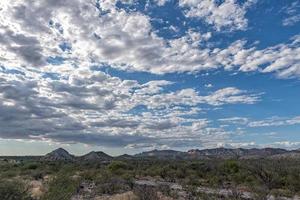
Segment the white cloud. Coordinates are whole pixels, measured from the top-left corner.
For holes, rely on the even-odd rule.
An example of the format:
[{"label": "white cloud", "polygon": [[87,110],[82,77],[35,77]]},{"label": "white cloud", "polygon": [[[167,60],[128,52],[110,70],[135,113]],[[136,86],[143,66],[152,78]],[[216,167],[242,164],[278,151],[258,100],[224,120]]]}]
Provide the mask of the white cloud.
[{"label": "white cloud", "polygon": [[280,44],[260,50],[253,49],[241,49],[234,57],[232,64],[235,66],[241,66],[238,68],[242,71],[253,71],[257,70],[264,73],[269,73],[271,72],[276,73],[279,78],[300,77],[300,58],[299,54],[300,50],[299,43],[299,35],[296,36],[294,36],[289,44]]},{"label": "white cloud", "polygon": [[300,142],[298,141],[278,141],[280,142],[275,142],[272,144],[271,145],[271,146],[284,148],[291,149],[299,148],[300,146]]},{"label": "white cloud", "polygon": [[207,88],[212,88],[213,86],[213,85],[209,83],[210,84],[207,84],[203,85]]},{"label": "white cloud", "polygon": [[[173,147],[188,145],[194,146],[207,144],[211,145],[220,140],[225,141],[228,134],[221,128],[213,128],[208,119],[198,119],[191,117],[201,112],[201,104],[208,104],[214,106],[239,103],[249,104],[259,100],[260,97],[235,88],[226,88],[218,90],[210,94],[201,96],[193,89],[189,88],[172,91],[165,91],[164,88],[175,83],[163,80],[150,81],[143,84],[130,80],[123,80],[98,71],[94,71],[86,68],[69,69],[66,65],[67,72],[59,71],[60,79],[52,79],[41,71],[30,71],[24,68],[17,69],[21,71],[9,72],[8,68],[0,68],[0,91],[0,110],[1,114],[0,121],[1,130],[0,137],[10,139],[28,139],[69,143],[80,143],[114,146],[124,146],[143,143],[162,145],[168,144]],[[138,105],[148,108],[142,111],[137,110],[133,111]]]},{"label": "white cloud", "polygon": [[299,9],[300,11],[300,5],[299,1],[295,1],[289,5],[282,8],[283,13],[288,16],[282,20],[282,25],[285,26],[292,26],[296,24],[300,21],[300,14]]},{"label": "white cloud", "polygon": [[158,6],[163,6],[169,1],[171,0],[154,0],[154,2],[156,2]]},{"label": "white cloud", "polygon": [[300,14],[298,15],[296,15],[285,18],[282,23],[284,26],[293,26],[293,25],[298,23],[299,21],[300,23]]},{"label": "white cloud", "polygon": [[229,148],[254,148],[258,146],[254,141],[250,141],[252,142],[232,142],[222,143],[218,143],[218,147]]},{"label": "white cloud", "polygon": [[225,118],[217,120],[223,123],[237,124],[240,125],[240,124],[243,125],[247,124],[249,120],[248,118],[242,117],[232,117],[228,118]]},{"label": "white cloud", "polygon": [[[0,40],[1,46],[0,52],[2,57],[1,63],[6,66],[21,66],[34,67],[45,65],[47,57],[58,55],[66,59],[65,63],[80,65],[84,65],[91,62],[102,63],[107,63],[115,67],[131,70],[152,72],[161,74],[162,73],[190,71],[201,69],[199,68],[208,69],[213,65],[212,61],[208,62],[209,54],[208,50],[201,51],[196,47],[200,40],[207,40],[211,34],[201,34],[189,31],[184,37],[171,40],[165,40],[157,36],[152,30],[149,17],[138,12],[128,13],[121,9],[114,8],[115,2],[107,1],[101,1],[100,5],[102,10],[106,10],[108,12],[99,16],[103,11],[98,10],[93,2],[76,0],[78,1],[70,3],[62,2],[40,1],[35,4],[19,1],[14,1],[1,11],[2,15],[0,19],[1,27],[4,37]],[[71,51],[63,52],[58,46],[63,42],[69,43],[72,48]],[[26,39],[26,44],[20,43]],[[10,46],[15,43],[16,47]]]},{"label": "white cloud", "polygon": [[179,0],[179,6],[185,8],[185,15],[188,17],[194,17],[199,18],[206,22],[207,24],[212,25],[219,31],[227,29],[232,30],[243,30],[247,28],[248,20],[245,18],[246,10],[250,5],[250,3],[254,3],[254,1],[248,1],[243,5],[239,5],[238,1],[232,0],[226,0],[219,4],[214,0]]},{"label": "white cloud", "polygon": [[[158,36],[152,26],[150,17],[138,12],[128,12],[115,6],[116,1],[100,1],[100,10],[92,0],[87,1],[77,0],[72,2],[58,1],[53,2],[44,0],[33,3],[19,0],[15,1],[2,2],[2,7],[0,21],[0,64],[4,66],[14,66],[25,67],[32,70],[39,68],[44,72],[54,71],[53,67],[47,61],[49,57],[61,57],[63,61],[59,68],[54,70],[66,73],[74,66],[87,66],[105,63],[119,69],[138,71],[142,71],[160,74],[179,72],[194,72],[205,70],[223,68],[227,70],[256,71],[267,73],[276,73],[279,78],[300,77],[299,61],[299,36],[294,36],[289,43],[283,43],[263,49],[245,47],[246,41],[239,40],[222,49],[209,47],[201,44],[211,38],[212,33],[201,33],[190,29],[184,36],[174,39],[165,39]],[[220,5],[236,7],[237,13],[243,13],[242,10],[249,6],[249,1],[241,7],[235,1],[229,0]],[[234,18],[228,24],[236,25],[241,28],[240,22],[245,22],[244,18],[238,20]],[[194,2],[187,0],[180,4],[183,5],[202,4],[197,1]],[[63,50],[58,46],[64,43],[69,45],[69,50]],[[202,1],[206,4],[217,6],[214,1]]]},{"label": "white cloud", "polygon": [[220,122],[225,124],[229,124],[244,125],[250,127],[260,127],[283,126],[296,125],[300,124],[300,116],[295,116],[293,117],[273,117],[261,120],[255,120],[244,117],[234,117],[219,119]]},{"label": "white cloud", "polygon": [[231,148],[281,148],[293,150],[294,149],[298,149],[300,146],[300,142],[296,141],[289,141],[283,140],[285,141],[277,141],[269,143],[258,143],[254,141],[239,142],[235,141],[228,141],[225,143],[220,142],[218,145],[218,147]]},{"label": "white cloud", "polygon": [[216,91],[210,95],[203,98],[208,104],[215,105],[221,105],[225,103],[228,104],[234,104],[241,103],[252,104],[260,100],[260,96],[256,94],[250,94],[250,95],[245,91],[243,91],[233,87],[227,87],[229,88],[224,88]]},{"label": "white cloud", "polygon": [[[133,80],[125,80],[97,71],[91,70],[92,66],[110,65],[115,68],[136,71],[142,71],[160,74],[179,72],[194,72],[205,70],[223,68],[230,70],[274,72],[280,77],[300,77],[299,57],[300,53],[299,46],[300,36],[295,36],[290,42],[279,44],[265,49],[245,48],[246,41],[239,40],[223,48],[206,47],[204,44],[213,37],[211,32],[205,33],[190,29],[181,37],[174,39],[160,38],[152,26],[150,17],[139,12],[115,8],[116,1],[101,0],[98,8],[94,0],[75,0],[71,2],[59,0],[48,0],[34,1],[0,1],[0,128],[0,138],[29,139],[72,143],[77,142],[100,145],[138,147],[142,146],[173,147],[199,146],[212,147],[228,140],[228,133],[223,128],[217,127],[208,119],[197,119],[202,111],[202,105],[209,105],[209,108],[229,104],[253,104],[259,101],[261,94],[256,94],[233,87],[220,88],[205,95],[193,88],[174,89],[171,81],[161,80],[150,81],[143,84]],[[219,5],[212,1],[194,2],[186,0],[183,5],[191,15],[199,4],[204,10],[206,2],[209,8],[203,19],[218,29],[241,30],[247,28],[247,20],[244,16],[250,1],[242,5],[229,0]],[[281,122],[268,120],[260,122],[249,122],[245,119],[227,119],[222,121],[242,124],[247,123],[252,127],[280,124],[299,124],[299,118],[289,118]],[[60,60],[58,65],[49,62],[49,58]],[[134,3],[134,1],[123,0],[122,3]],[[233,16],[223,15],[228,10]],[[167,1],[158,1],[158,5],[162,5]],[[211,89],[212,83],[205,86]],[[67,50],[60,45],[67,45]]]},{"label": "white cloud", "polygon": [[300,116],[294,116],[296,117],[288,118],[280,118],[276,117],[264,120],[254,121],[251,122],[247,125],[250,127],[261,127],[278,126],[282,126],[293,125],[300,124]]}]

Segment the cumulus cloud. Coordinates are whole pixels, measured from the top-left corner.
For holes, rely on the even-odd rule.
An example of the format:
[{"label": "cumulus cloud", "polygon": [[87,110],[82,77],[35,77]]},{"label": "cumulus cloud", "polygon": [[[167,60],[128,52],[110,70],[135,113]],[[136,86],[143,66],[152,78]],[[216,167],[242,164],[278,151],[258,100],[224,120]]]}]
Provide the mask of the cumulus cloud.
[{"label": "cumulus cloud", "polygon": [[[43,49],[38,39],[34,37],[28,36],[21,34],[15,33],[10,30],[5,30],[1,33],[0,31],[0,38],[1,49],[3,57],[2,56],[1,60],[12,59],[16,59],[17,61],[20,57],[24,62],[25,63],[29,64],[33,64],[36,66],[40,66],[46,63],[43,59],[42,51]],[[4,52],[10,52],[6,54]]]},{"label": "cumulus cloud", "polygon": [[218,143],[218,147],[229,148],[256,148],[259,146],[253,141],[249,141],[251,142],[234,142],[222,143]]},{"label": "cumulus cloud", "polygon": [[245,5],[241,5],[235,0],[226,0],[220,3],[214,0],[179,0],[179,6],[185,8],[185,13],[186,17],[192,17],[201,19],[207,23],[207,24],[212,25],[215,29],[219,31],[227,29],[232,30],[243,30],[247,28],[248,20],[245,18],[246,10],[254,1],[246,1]]},{"label": "cumulus cloud", "polygon": [[213,86],[213,85],[209,83],[210,84],[207,84],[203,85],[207,88],[212,88]]},{"label": "cumulus cloud", "polygon": [[250,127],[268,127],[275,126],[273,127],[279,126],[283,126],[296,125],[300,124],[300,116],[296,116],[292,117],[273,117],[261,120],[254,120],[249,118],[243,117],[233,117],[220,119],[217,121],[220,121],[222,123],[229,124],[244,125]]},{"label": "cumulus cloud", "polygon": [[270,146],[283,148],[292,149],[299,148],[300,144],[300,142],[298,141],[279,141],[277,142],[272,143],[274,144],[270,144]]},{"label": "cumulus cloud", "polygon": [[284,26],[291,26],[299,22],[300,22],[300,13],[299,15],[291,16],[284,19],[282,23]]},{"label": "cumulus cloud", "polygon": [[245,91],[243,91],[233,87],[227,87],[229,88],[224,88],[216,91],[210,95],[206,97],[204,97],[204,100],[209,104],[214,105],[233,104],[241,103],[252,104],[260,100],[260,96],[256,94],[250,94],[250,95]]},{"label": "cumulus cloud", "polygon": [[[190,140],[195,137],[199,137],[198,143],[205,144],[205,137],[218,138],[225,138],[226,134],[224,130],[211,127],[209,120],[190,117],[200,112],[201,104],[207,104],[217,106],[225,104],[240,103],[248,104],[260,100],[258,96],[233,88],[221,89],[202,97],[193,89],[178,89],[174,91],[164,91],[165,87],[175,83],[163,80],[150,81],[142,84],[132,80],[124,80],[109,75],[103,72],[80,68],[67,73],[62,73],[60,78],[52,78],[38,71],[33,72],[25,69],[21,72],[9,70],[2,66],[0,82],[0,109],[1,113],[0,122],[1,128],[0,137],[8,139],[23,139],[48,140],[59,142],[71,143],[78,142],[90,144],[119,146],[120,145],[126,146],[132,144],[147,143],[163,145],[167,143],[174,147]],[[146,110],[138,110],[142,106]],[[197,142],[189,141],[191,145]]]},{"label": "cumulus cloud", "polygon": [[[276,73],[280,78],[299,77],[299,36],[293,37],[290,42],[280,44],[263,49],[245,47],[246,41],[240,40],[234,42],[223,48],[217,48],[201,45],[203,41],[208,41],[212,33],[203,33],[193,30],[188,30],[183,36],[172,39],[166,39],[159,36],[152,26],[150,17],[137,11],[128,11],[116,7],[116,1],[100,1],[96,3],[91,0],[87,1],[77,0],[72,2],[58,1],[41,1],[35,2],[19,0],[15,1],[1,2],[0,33],[1,37],[0,62],[2,66],[22,66],[30,69],[39,67],[44,71],[54,70],[49,65],[57,64],[62,67],[54,71],[71,70],[69,66],[83,66],[99,64],[106,64],[122,70],[141,71],[160,74],[179,72],[194,72],[205,70],[223,68],[227,70],[256,71],[267,73]],[[242,6],[232,0],[225,1],[219,5],[213,1],[192,1],[186,0],[179,3],[182,7],[195,6],[200,6],[199,12],[203,10],[209,12],[202,17],[217,25],[232,26],[239,29],[245,28],[247,21],[244,17],[245,9],[255,1],[247,1]],[[227,9],[234,14],[229,16]]]},{"label": "cumulus cloud", "polygon": [[[203,45],[213,36],[211,32],[204,33],[190,29],[180,37],[169,39],[159,36],[152,25],[150,16],[137,11],[129,11],[116,6],[117,1],[103,0],[99,1],[89,0],[76,0],[72,1],[52,0],[30,1],[0,1],[0,138],[47,140],[71,143],[78,142],[101,145],[134,147],[149,146],[172,147],[195,146],[213,146],[220,142],[224,142],[228,137],[228,133],[207,119],[199,119],[199,115],[202,111],[202,104],[210,108],[227,104],[253,104],[261,100],[261,95],[234,87],[216,88],[209,84],[205,87],[215,90],[205,93],[189,87],[172,88],[174,82],[163,80],[156,80],[143,83],[133,80],[126,80],[95,70],[94,66],[107,66],[128,71],[140,71],[157,74],[192,72],[222,68],[226,70],[257,71],[264,73],[274,72],[280,77],[300,77],[299,59],[299,36],[293,37],[289,42],[262,49],[246,48],[246,41],[238,40],[221,49]],[[214,1],[190,1],[186,0],[179,3],[188,17],[199,17],[217,29],[242,30],[247,28],[246,10],[252,1],[247,1],[242,6],[233,0],[229,0],[219,4]],[[156,4],[163,5],[167,2],[159,0]],[[126,5],[135,1],[122,0]],[[297,119],[291,119],[288,123],[296,123]]]},{"label": "cumulus cloud", "polygon": [[277,141],[269,143],[259,143],[252,141],[240,142],[236,142],[220,143],[218,145],[219,147],[230,148],[280,148],[289,149],[291,150],[298,149],[300,145],[300,142],[298,141],[292,141],[284,140],[282,141]]},{"label": "cumulus cloud", "polygon": [[248,125],[248,126],[253,127],[261,127],[276,126],[280,126],[293,125],[300,124],[300,116],[295,116],[297,117],[289,118],[279,118],[275,117],[270,119],[255,121],[250,122]]},{"label": "cumulus cloud", "polygon": [[232,117],[228,118],[225,118],[217,120],[223,123],[238,124],[238,125],[240,124],[244,125],[248,123],[249,119],[244,117]]},{"label": "cumulus cloud", "polygon": [[154,0],[155,4],[156,2],[158,6],[163,6],[169,1],[171,0]]},{"label": "cumulus cloud", "polygon": [[283,78],[294,77],[298,77],[300,73],[299,62],[300,64],[300,59],[299,54],[300,50],[299,45],[300,39],[298,34],[297,36],[293,37],[291,43],[287,44],[281,44],[261,50],[253,50],[242,51],[236,55],[237,59],[234,62],[234,64],[241,64],[240,69],[242,71],[251,71],[258,70],[264,73],[276,72],[278,77]]},{"label": "cumulus cloud", "polygon": [[300,13],[299,11],[300,7],[300,3],[298,1],[294,1],[296,2],[291,3],[291,5],[283,7],[282,10],[284,14],[285,12],[286,17],[282,20],[282,25],[285,26],[292,26],[300,22]]}]

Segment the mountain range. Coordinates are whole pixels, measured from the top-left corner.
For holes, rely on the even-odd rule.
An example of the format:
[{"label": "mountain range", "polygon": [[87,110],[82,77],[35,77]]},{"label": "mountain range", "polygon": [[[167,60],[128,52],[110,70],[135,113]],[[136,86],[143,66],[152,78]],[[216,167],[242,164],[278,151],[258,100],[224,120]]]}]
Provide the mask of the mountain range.
[{"label": "mountain range", "polygon": [[289,150],[277,148],[261,148],[263,149],[254,148],[250,149],[240,148],[235,149],[225,148],[203,149],[204,150],[195,149],[191,149],[186,152],[171,150],[155,150],[139,153],[140,154],[130,155],[126,154],[115,157],[113,157],[101,151],[96,152],[94,151],[91,152],[82,156],[75,156],[66,151],[65,149],[59,148],[49,153],[42,157],[42,160],[49,161],[81,161],[85,162],[96,161],[101,161],[101,162],[113,160],[141,159],[176,159],[180,160],[203,159],[211,159],[215,158],[222,159],[238,159],[261,158],[300,158],[300,150]]}]

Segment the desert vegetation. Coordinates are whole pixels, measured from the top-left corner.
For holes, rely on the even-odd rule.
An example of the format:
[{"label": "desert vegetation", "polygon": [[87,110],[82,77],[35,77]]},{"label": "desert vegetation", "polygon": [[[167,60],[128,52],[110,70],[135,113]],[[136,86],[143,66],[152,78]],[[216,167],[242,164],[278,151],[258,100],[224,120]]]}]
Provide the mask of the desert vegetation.
[{"label": "desert vegetation", "polygon": [[12,162],[7,159],[0,160],[0,199],[11,200],[38,200],[101,199],[139,199],[143,200],[166,199],[263,199],[281,197],[291,198],[300,194],[300,161],[296,159],[235,159],[184,160],[166,160],[150,158],[130,159],[114,159],[108,162],[89,162],[47,161],[31,158],[33,159],[19,160]]}]

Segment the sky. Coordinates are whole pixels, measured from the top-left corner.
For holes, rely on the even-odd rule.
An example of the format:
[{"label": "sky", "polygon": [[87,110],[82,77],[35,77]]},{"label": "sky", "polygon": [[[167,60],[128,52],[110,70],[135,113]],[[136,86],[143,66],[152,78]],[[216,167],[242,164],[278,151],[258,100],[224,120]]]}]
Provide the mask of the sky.
[{"label": "sky", "polygon": [[253,148],[274,147],[290,149],[300,148],[300,0],[294,0],[246,0],[95,0],[0,0],[0,155],[42,155],[60,146],[79,156],[94,149],[104,151],[112,155],[129,154],[156,149],[173,149],[185,151],[194,148],[200,149],[221,147],[232,148]]}]

